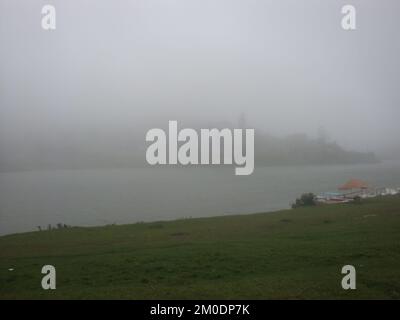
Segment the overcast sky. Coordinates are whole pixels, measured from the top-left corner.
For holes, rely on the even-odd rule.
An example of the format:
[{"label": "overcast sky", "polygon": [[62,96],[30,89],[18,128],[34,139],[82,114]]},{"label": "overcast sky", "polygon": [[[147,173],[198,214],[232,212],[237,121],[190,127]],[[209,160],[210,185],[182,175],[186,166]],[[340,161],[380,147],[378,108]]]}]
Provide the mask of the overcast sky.
[{"label": "overcast sky", "polygon": [[[249,125],[277,135],[300,132],[315,135],[319,127],[324,127],[331,137],[342,145],[362,151],[379,151],[383,149],[400,149],[400,93],[399,82],[400,62],[400,2],[396,0],[325,1],[315,0],[123,0],[116,1],[94,0],[43,1],[38,0],[0,0],[0,135],[3,142],[38,137],[89,131],[109,132],[128,129],[140,125],[151,128],[159,125],[160,121],[177,120],[184,124],[186,120],[236,121],[241,112],[245,112]],[[341,27],[341,7],[349,2],[357,8],[357,31],[344,31]],[[53,4],[57,11],[57,30],[45,32],[41,27],[41,7],[46,4]]]}]

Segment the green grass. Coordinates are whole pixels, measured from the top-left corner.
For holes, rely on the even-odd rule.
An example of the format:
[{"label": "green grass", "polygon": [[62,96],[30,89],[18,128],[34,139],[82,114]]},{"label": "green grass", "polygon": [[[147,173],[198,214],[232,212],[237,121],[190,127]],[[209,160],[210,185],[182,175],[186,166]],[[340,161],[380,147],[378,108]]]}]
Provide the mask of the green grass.
[{"label": "green grass", "polygon": [[[338,299],[400,299],[400,197],[386,197],[365,201],[361,204],[346,204],[322,206],[248,215],[179,220],[175,221],[89,228],[75,228],[19,234],[0,237],[0,299],[238,299],[310,299],[321,298]],[[341,267],[347,264],[355,265],[357,272],[357,290],[342,290],[341,285]],[[41,267],[46,264],[54,265],[57,270],[57,289],[45,291],[41,287]]]}]

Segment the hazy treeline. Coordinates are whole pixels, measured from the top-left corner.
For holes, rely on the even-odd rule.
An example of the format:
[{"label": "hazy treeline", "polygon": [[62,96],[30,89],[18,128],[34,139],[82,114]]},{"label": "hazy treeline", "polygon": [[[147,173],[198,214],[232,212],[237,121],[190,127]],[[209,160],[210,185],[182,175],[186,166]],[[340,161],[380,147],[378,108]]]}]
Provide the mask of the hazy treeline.
[{"label": "hazy treeline", "polygon": [[284,165],[299,164],[303,165],[316,164],[345,164],[368,163],[378,162],[378,157],[372,152],[361,152],[346,150],[336,143],[319,139],[312,139],[303,134],[295,134],[281,138],[267,135],[258,135],[256,142],[255,153],[255,160],[257,165]]},{"label": "hazy treeline", "polygon": [[[125,132],[115,131],[78,132],[65,134],[56,133],[39,137],[27,136],[12,140],[0,140],[0,171],[62,169],[111,168],[119,168],[143,166],[148,165],[145,160],[146,149],[149,144],[145,141],[146,128],[136,128]],[[367,153],[345,150],[336,143],[322,137],[313,139],[304,134],[295,134],[283,137],[278,137],[265,133],[256,127],[255,132],[255,165],[299,165],[363,163],[377,162],[377,158],[374,153]],[[182,123],[182,126],[198,129],[203,128],[238,128],[230,123],[219,123],[200,125],[193,125]],[[239,123],[239,127],[243,125]]]}]

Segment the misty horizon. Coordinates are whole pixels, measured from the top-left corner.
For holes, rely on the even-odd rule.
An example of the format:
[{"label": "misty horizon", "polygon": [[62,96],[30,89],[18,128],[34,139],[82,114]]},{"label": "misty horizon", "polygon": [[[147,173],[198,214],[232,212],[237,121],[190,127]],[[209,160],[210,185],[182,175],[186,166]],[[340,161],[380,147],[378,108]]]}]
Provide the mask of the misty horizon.
[{"label": "misty horizon", "polygon": [[[99,131],[90,130],[70,132],[53,131],[51,136],[27,136],[2,145],[3,154],[0,160],[0,171],[11,171],[43,169],[68,169],[133,167],[148,166],[145,159],[146,148],[151,144],[145,141],[146,132],[150,129],[143,124],[129,130]],[[313,144],[323,153],[322,146],[336,146],[345,152],[350,152],[368,155],[376,154],[368,159],[356,157],[348,163],[360,163],[394,159],[388,159],[369,150],[361,150],[344,148],[322,128],[319,127],[313,137],[303,133],[294,133],[280,136],[276,136],[260,128],[255,128],[256,150],[255,160],[257,165],[275,165],[282,164],[286,165],[307,164],[342,164],[347,162],[340,159],[325,163],[311,161],[314,154],[310,154],[310,159],[299,163],[292,159],[295,153],[300,149],[305,148],[305,144]],[[243,112],[235,122],[219,121],[206,123],[198,121],[179,122],[178,129],[191,128],[198,130],[202,128],[213,129],[253,128],[247,121]],[[273,160],[281,150],[282,144],[290,154],[280,156],[279,162]],[[167,129],[168,124],[160,120],[158,128]],[[261,158],[271,158],[263,162]],[[221,158],[224,153],[221,149]]]},{"label": "misty horizon", "polygon": [[0,51],[0,156],[13,159],[13,153],[23,153],[37,145],[45,149],[59,143],[72,150],[76,144],[89,147],[118,143],[126,144],[127,153],[131,145],[144,142],[144,133],[134,134],[138,127],[147,130],[164,125],[170,120],[177,120],[184,125],[194,123],[235,123],[241,112],[245,112],[248,125],[279,138],[301,132],[315,139],[319,128],[323,128],[332,139],[345,149],[363,152],[373,152],[382,159],[400,159],[400,149],[398,120],[400,116],[400,93],[397,87],[397,76],[400,70],[400,42],[392,31],[400,26],[394,14],[400,8],[397,1],[389,1],[377,12],[372,1],[354,1],[358,11],[357,30],[346,32],[340,28],[341,3],[312,1],[301,3],[295,1],[267,2],[254,0],[244,5],[241,1],[215,1],[171,1],[125,1],[116,5],[106,1],[87,1],[76,10],[77,1],[57,3],[57,30],[44,32],[40,25],[40,7],[34,2],[2,1],[0,5],[0,36],[2,47]]}]

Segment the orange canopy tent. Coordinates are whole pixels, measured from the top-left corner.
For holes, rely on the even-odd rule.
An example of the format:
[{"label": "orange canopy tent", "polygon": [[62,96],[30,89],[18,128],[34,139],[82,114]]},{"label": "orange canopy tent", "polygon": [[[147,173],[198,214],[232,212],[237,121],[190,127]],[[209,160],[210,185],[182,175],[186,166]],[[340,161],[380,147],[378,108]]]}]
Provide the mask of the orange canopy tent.
[{"label": "orange canopy tent", "polygon": [[368,186],[366,182],[360,180],[354,179],[352,179],[348,181],[343,185],[339,187],[339,190],[344,190],[361,189],[368,189]]}]

